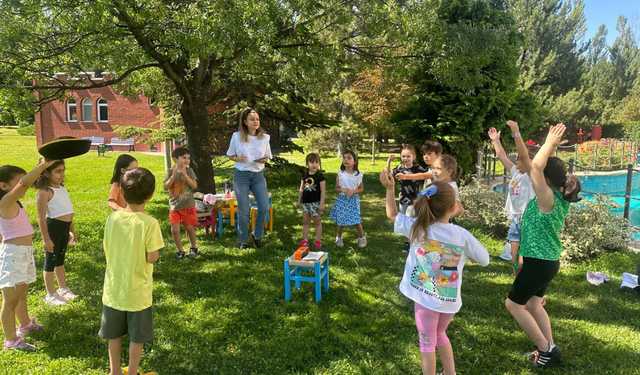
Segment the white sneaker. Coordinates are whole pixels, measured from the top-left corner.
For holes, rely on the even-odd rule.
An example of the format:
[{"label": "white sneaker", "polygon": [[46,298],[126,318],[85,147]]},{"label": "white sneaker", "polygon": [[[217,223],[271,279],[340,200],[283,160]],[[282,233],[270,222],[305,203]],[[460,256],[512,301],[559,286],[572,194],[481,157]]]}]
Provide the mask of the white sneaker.
[{"label": "white sneaker", "polygon": [[359,238],[358,245],[361,248],[363,248],[367,246],[367,241],[365,237],[361,237],[363,238]]},{"label": "white sneaker", "polygon": [[52,294],[47,294],[45,298],[45,302],[50,305],[55,306],[66,305],[67,301],[66,299],[62,297],[56,292]]},{"label": "white sneaker", "polygon": [[340,237],[336,237],[336,238],[335,242],[336,246],[341,247],[345,246],[344,245],[343,239]]},{"label": "white sneaker", "polygon": [[74,293],[67,287],[65,288],[59,288],[57,291],[58,294],[63,298],[67,300],[69,300],[77,298],[78,296]]},{"label": "white sneaker", "polygon": [[512,259],[511,250],[511,245],[508,241],[505,245],[504,250],[500,255],[499,257],[504,260],[509,261],[513,260]]}]

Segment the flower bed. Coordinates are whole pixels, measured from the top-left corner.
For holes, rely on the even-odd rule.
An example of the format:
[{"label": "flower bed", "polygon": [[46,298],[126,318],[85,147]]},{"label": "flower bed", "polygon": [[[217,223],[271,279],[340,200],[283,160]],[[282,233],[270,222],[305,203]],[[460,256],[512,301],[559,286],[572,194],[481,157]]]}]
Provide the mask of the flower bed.
[{"label": "flower bed", "polygon": [[618,169],[625,166],[630,163],[636,165],[638,161],[637,146],[635,143],[612,140],[604,140],[600,141],[590,141],[577,145],[558,148],[557,156],[567,162],[571,159],[576,159],[576,165],[586,168],[601,170],[605,170]]}]

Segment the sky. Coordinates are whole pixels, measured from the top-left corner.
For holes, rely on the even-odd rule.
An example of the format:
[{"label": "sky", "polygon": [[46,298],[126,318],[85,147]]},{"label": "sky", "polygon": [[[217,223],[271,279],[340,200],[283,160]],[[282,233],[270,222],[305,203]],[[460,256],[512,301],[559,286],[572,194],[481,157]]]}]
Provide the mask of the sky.
[{"label": "sky", "polygon": [[601,24],[605,24],[608,30],[607,41],[611,46],[618,34],[616,30],[616,25],[619,15],[623,15],[627,17],[630,22],[636,22],[640,23],[640,0],[584,0],[584,14],[586,18],[586,23],[588,28],[585,34],[585,40],[589,40],[597,31]]}]

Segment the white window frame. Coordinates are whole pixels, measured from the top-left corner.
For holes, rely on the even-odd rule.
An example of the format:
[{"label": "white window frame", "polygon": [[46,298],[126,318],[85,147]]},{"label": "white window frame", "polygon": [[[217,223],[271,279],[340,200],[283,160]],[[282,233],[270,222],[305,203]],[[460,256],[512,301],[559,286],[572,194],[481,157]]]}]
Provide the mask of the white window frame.
[{"label": "white window frame", "polygon": [[[92,103],[90,98],[86,98],[82,100],[81,105],[82,103],[81,108],[82,108],[81,113],[82,121],[85,122],[92,122]],[[85,119],[85,114],[88,114],[88,120],[86,117]],[[85,113],[85,106],[87,110]]]},{"label": "white window frame", "polygon": [[[75,99],[73,98],[69,98],[66,103],[67,115],[67,122],[77,122],[77,103]],[[74,120],[72,117],[72,113],[71,109],[73,108],[75,113],[76,118]]]},{"label": "white window frame", "polygon": [[[97,102],[97,114],[98,122],[108,122],[109,115],[108,114],[108,103],[106,99],[102,98],[99,98]],[[106,119],[103,119],[101,115],[101,110],[102,106],[106,108],[107,114]]]}]

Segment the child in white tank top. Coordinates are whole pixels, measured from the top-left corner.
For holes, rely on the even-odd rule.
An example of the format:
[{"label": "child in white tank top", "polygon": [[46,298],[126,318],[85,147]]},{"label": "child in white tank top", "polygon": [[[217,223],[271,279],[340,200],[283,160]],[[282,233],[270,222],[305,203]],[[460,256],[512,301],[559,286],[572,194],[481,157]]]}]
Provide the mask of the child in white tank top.
[{"label": "child in white tank top", "polygon": [[[64,181],[65,166],[64,161],[60,160],[54,163],[42,173],[34,185],[38,190],[37,196],[38,222],[42,235],[45,254],[45,261],[43,274],[47,293],[45,300],[47,304],[56,306],[66,304],[68,300],[78,297],[67,287],[64,264],[67,245],[76,245],[76,237],[73,222],[74,210],[67,189],[60,184]],[[55,288],[54,273],[58,283],[58,289]]]}]

